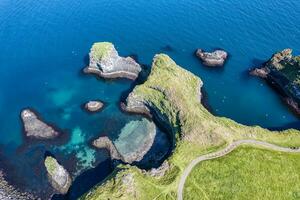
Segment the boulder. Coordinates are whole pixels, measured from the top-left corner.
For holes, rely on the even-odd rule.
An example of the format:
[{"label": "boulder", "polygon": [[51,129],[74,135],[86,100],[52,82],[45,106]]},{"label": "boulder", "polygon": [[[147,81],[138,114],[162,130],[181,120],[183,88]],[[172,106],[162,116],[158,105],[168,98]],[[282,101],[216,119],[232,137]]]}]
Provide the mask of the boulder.
[{"label": "boulder", "polygon": [[51,139],[56,137],[60,134],[58,132],[53,129],[50,125],[48,125],[40,119],[38,117],[34,112],[28,109],[26,109],[21,112],[21,117],[23,124],[24,130],[27,137],[32,137],[38,139]]},{"label": "boulder", "polygon": [[88,111],[92,112],[96,112],[100,110],[104,105],[101,101],[90,101],[85,104],[85,109]]},{"label": "boulder", "polygon": [[137,78],[141,70],[140,66],[135,60],[130,57],[120,57],[113,44],[108,42],[100,42],[94,44],[91,49],[89,55],[90,61],[88,66],[84,69],[84,73],[92,73],[97,75],[103,78],[126,78],[134,80]]},{"label": "boulder", "polygon": [[216,50],[210,53],[211,52],[206,52],[201,49],[198,49],[196,52],[196,56],[199,57],[204,65],[209,66],[215,67],[216,66],[223,66],[226,60],[228,55],[227,52],[226,52],[222,50]]},{"label": "boulder", "polygon": [[61,194],[66,194],[68,191],[72,183],[72,179],[70,175],[63,166],[58,163],[56,159],[50,156],[47,156],[44,162],[47,172],[48,178],[53,188],[59,192]]}]

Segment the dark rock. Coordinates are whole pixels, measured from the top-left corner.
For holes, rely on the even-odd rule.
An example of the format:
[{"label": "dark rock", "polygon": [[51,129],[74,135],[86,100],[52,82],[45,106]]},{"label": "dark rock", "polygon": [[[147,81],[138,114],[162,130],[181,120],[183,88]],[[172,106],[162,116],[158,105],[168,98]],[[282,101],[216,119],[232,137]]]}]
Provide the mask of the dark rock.
[{"label": "dark rock", "polygon": [[28,109],[26,109],[21,112],[21,118],[23,122],[24,129],[27,137],[31,137],[39,139],[51,139],[56,137],[60,134],[58,132],[53,129],[50,125],[48,125],[38,118],[38,116],[32,111]]},{"label": "dark rock", "polygon": [[106,42],[100,42],[93,45],[89,54],[90,61],[89,66],[84,69],[84,73],[93,73],[98,75],[103,78],[126,78],[134,80],[137,78],[141,70],[140,66],[135,60],[130,57],[120,57],[113,44]]},{"label": "dark rock", "polygon": [[263,78],[273,86],[283,95],[283,99],[290,107],[295,113],[300,114],[300,107],[299,109],[300,101],[300,56],[292,56],[292,49],[285,49],[282,51],[274,54],[264,65],[259,68],[256,68],[251,71],[250,74]]},{"label": "dark rock", "polygon": [[226,52],[222,50],[217,50],[213,52],[209,53],[210,52],[205,52],[201,49],[198,49],[196,52],[196,56],[200,58],[201,59],[203,64],[207,66],[213,66],[211,67],[219,66],[223,66],[225,61],[226,61],[228,55],[227,52]]}]

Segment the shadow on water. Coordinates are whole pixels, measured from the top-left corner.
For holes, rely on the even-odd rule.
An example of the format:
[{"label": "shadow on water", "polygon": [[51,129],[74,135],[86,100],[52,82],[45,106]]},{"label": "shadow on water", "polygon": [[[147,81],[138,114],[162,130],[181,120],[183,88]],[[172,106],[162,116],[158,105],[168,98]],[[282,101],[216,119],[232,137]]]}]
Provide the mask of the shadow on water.
[{"label": "shadow on water", "polygon": [[160,48],[160,50],[162,50],[164,52],[173,52],[176,50],[170,45],[166,45]]},{"label": "shadow on water", "polygon": [[79,175],[73,182],[71,187],[66,195],[54,195],[51,200],[76,200],[81,196],[87,192],[93,187],[97,184],[104,180],[112,171],[112,164],[110,159],[108,159],[103,162],[102,162],[94,168],[88,170]]}]

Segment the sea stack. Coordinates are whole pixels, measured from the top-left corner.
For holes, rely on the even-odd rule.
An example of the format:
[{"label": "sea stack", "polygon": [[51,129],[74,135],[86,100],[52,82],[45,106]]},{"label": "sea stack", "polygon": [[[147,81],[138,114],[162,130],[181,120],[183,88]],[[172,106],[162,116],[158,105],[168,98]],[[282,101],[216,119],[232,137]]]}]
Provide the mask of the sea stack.
[{"label": "sea stack", "polygon": [[300,114],[300,107],[299,109],[300,101],[300,56],[292,56],[292,49],[284,49],[283,51],[276,53],[262,66],[258,68],[253,69],[249,74],[263,78],[267,81],[283,94],[283,100],[298,114]]},{"label": "sea stack", "polygon": [[53,188],[59,192],[61,194],[66,194],[68,191],[72,183],[72,180],[70,175],[64,168],[64,167],[59,164],[56,159],[50,156],[47,156],[44,162],[47,172],[48,178]]},{"label": "sea stack", "polygon": [[54,130],[51,126],[46,124],[46,123],[39,119],[37,115],[32,111],[30,109],[26,109],[21,112],[21,118],[22,120],[25,133],[26,136],[38,139],[52,139],[58,136],[59,134],[58,132]]},{"label": "sea stack", "polygon": [[90,112],[96,112],[101,110],[101,108],[105,105],[100,101],[90,101],[85,104],[85,109]]},{"label": "sea stack", "polygon": [[134,80],[137,78],[141,70],[140,66],[135,60],[130,57],[120,57],[113,44],[108,42],[100,42],[98,43],[94,43],[90,51],[89,56],[90,61],[88,66],[84,69],[84,73],[92,73],[97,75],[103,78],[126,78]]},{"label": "sea stack", "polygon": [[222,50],[216,50],[210,53],[211,52],[206,52],[201,49],[198,49],[196,52],[196,56],[201,59],[202,63],[207,66],[216,67],[218,67],[223,66],[226,60],[228,55],[226,51]]}]

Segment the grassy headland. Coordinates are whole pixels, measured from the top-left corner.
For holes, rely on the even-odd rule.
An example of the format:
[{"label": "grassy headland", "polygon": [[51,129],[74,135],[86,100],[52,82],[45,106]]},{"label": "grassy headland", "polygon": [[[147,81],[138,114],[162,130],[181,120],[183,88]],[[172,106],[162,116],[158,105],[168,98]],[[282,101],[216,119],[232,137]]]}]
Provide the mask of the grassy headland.
[{"label": "grassy headland", "polygon": [[[152,66],[151,72],[146,82],[141,85],[136,86],[127,99],[127,107],[133,102],[142,103],[153,112],[157,114],[153,115],[167,127],[174,140],[174,149],[171,156],[167,160],[170,166],[169,170],[161,177],[154,177],[136,167],[120,165],[107,180],[99,184],[81,198],[86,200],[119,199],[176,199],[179,179],[183,171],[192,160],[198,156],[214,151],[234,141],[242,139],[255,139],[289,147],[294,146],[300,146],[300,134],[297,130],[276,131],[272,132],[257,126],[253,127],[245,126],[226,118],[215,117],[204,108],[200,101],[202,83],[201,79],[180,67],[169,57],[163,54],[155,55]],[[133,177],[130,184],[126,181],[128,176]]]}]

